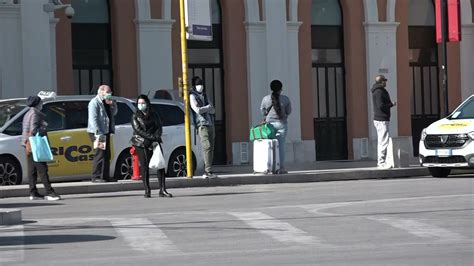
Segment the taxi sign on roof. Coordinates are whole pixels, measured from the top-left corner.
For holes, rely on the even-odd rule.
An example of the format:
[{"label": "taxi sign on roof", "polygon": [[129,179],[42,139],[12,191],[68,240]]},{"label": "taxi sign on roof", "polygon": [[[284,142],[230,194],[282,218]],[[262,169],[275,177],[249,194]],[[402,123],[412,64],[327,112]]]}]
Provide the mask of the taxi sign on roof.
[{"label": "taxi sign on roof", "polygon": [[38,95],[41,99],[50,98],[55,98],[57,96],[56,92],[52,91],[40,91],[38,94]]}]

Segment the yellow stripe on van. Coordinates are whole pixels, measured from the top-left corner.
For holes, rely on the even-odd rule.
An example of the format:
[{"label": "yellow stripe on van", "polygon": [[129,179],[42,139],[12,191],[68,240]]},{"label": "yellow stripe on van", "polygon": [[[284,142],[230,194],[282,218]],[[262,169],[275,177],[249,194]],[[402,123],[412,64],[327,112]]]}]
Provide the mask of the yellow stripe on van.
[{"label": "yellow stripe on van", "polygon": [[472,123],[468,122],[452,122],[454,123],[443,124],[439,125],[439,128],[442,129],[454,129],[463,128],[468,126]]}]

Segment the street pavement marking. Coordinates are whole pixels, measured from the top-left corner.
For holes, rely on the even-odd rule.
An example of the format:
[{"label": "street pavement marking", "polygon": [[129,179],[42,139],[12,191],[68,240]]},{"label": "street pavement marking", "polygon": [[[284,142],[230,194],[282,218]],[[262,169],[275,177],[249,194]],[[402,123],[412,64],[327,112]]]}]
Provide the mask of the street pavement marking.
[{"label": "street pavement marking", "polygon": [[436,238],[442,241],[455,241],[464,240],[465,238],[459,234],[437,226],[435,225],[424,223],[416,220],[392,217],[381,216],[371,216],[366,218],[372,220],[409,232],[409,233],[418,237],[425,238]]},{"label": "street pavement marking", "polygon": [[145,218],[114,218],[109,220],[116,231],[120,233],[123,237],[134,250],[147,253],[150,252],[163,252],[163,251],[175,254],[182,253],[168,238],[162,230],[161,230],[149,220]]},{"label": "street pavement marking", "polygon": [[[259,230],[263,233],[270,236],[278,241],[285,243],[295,243],[309,245],[323,245],[320,240],[295,227],[288,223],[280,221],[270,216],[260,212],[228,212],[232,215],[243,221],[250,226]],[[323,246],[329,246],[328,244]]]},{"label": "street pavement marking", "polygon": [[346,206],[357,205],[357,204],[361,205],[373,203],[384,203],[400,201],[415,200],[440,199],[444,198],[467,197],[473,197],[474,194],[460,194],[456,195],[450,195],[432,196],[412,197],[398,198],[394,198],[371,200],[351,201],[345,202],[325,203],[317,204],[295,205],[286,206],[268,207],[271,208],[294,207],[298,207],[304,209],[309,212],[320,215],[329,216],[341,216],[346,214],[341,214],[329,212],[323,212],[322,210]]},{"label": "street pavement marking", "polygon": [[25,246],[24,240],[25,242],[24,225],[15,225],[13,226],[0,226],[0,266],[7,262],[17,262],[24,261],[25,253]]}]

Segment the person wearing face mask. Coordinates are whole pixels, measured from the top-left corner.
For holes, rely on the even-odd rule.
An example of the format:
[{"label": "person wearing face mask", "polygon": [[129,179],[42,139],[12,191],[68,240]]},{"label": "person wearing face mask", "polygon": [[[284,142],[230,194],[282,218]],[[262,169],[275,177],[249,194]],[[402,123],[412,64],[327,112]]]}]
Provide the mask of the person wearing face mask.
[{"label": "person wearing face mask", "polygon": [[118,111],[117,104],[112,98],[112,92],[110,87],[106,85],[101,85],[98,89],[97,96],[90,101],[88,107],[88,124],[87,131],[95,149],[91,181],[96,183],[113,182],[117,181],[113,178],[109,178],[110,160],[111,155],[110,148],[110,135],[114,133],[115,129],[115,118],[114,118]]},{"label": "person wearing face mask", "polygon": [[273,80],[270,84],[271,94],[267,95],[262,99],[261,106],[261,111],[265,118],[265,122],[272,124],[277,131],[276,139],[277,137],[279,145],[280,168],[276,173],[283,174],[287,173],[285,166],[285,145],[286,137],[288,129],[288,124],[287,120],[292,110],[291,105],[290,99],[286,96],[281,94],[283,86],[281,80]]},{"label": "person wearing face mask", "polygon": [[[132,118],[133,135],[130,142],[135,148],[139,158],[140,164],[140,169],[145,191],[144,198],[151,198],[151,190],[149,182],[149,169],[148,165],[153,154],[153,149],[155,145],[159,145],[156,147],[161,149],[162,138],[161,140],[162,130],[162,124],[159,116],[155,113],[151,107],[149,98],[145,95],[138,96],[136,104],[138,109]],[[168,193],[166,189],[165,178],[165,169],[159,169],[157,174],[160,188],[159,197],[172,197],[172,194]]]},{"label": "person wearing face mask", "polygon": [[[42,111],[42,101],[40,97],[36,96],[30,96],[27,100],[27,104],[30,108],[23,118],[22,129],[22,146],[25,147],[29,176],[30,200],[39,200],[43,199],[50,200],[61,200],[60,196],[56,193],[52,187],[49,179],[47,162],[35,162],[29,148],[28,138],[37,134],[41,136],[47,136],[47,127],[46,116]],[[43,197],[38,191],[36,186],[38,175],[43,182],[47,195]]]},{"label": "person wearing face mask", "polygon": [[203,178],[216,178],[217,176],[212,170],[212,165],[214,149],[215,137],[214,117],[215,109],[207,97],[201,78],[197,76],[192,78],[192,88],[190,92],[190,104],[191,108],[194,112],[195,126],[197,129],[201,144],[205,167]]}]

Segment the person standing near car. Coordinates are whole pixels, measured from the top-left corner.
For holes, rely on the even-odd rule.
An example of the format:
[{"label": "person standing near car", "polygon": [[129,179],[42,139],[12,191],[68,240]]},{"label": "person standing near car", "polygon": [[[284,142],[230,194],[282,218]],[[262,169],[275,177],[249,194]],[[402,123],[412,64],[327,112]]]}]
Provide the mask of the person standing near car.
[{"label": "person standing near car", "polygon": [[201,144],[205,167],[203,178],[216,178],[217,176],[212,170],[212,165],[214,152],[215,134],[214,117],[215,109],[205,93],[205,89],[203,85],[200,77],[196,76],[192,78],[192,88],[190,91],[190,105],[195,114],[195,126],[197,129]]},{"label": "person standing near car", "polygon": [[374,115],[373,118],[373,122],[377,132],[378,150],[378,160],[377,164],[379,169],[388,169],[392,167],[392,166],[386,163],[387,151],[390,136],[389,133],[389,123],[391,114],[390,109],[396,105],[396,102],[392,102],[389,94],[387,90],[386,91],[387,79],[382,75],[378,75],[375,79],[375,83],[372,87],[371,92],[372,92],[373,110]]},{"label": "person standing near car", "polygon": [[[151,198],[151,190],[149,182],[149,166],[150,160],[153,154],[153,148],[160,149],[162,150],[161,145],[162,141],[161,137],[162,133],[162,124],[160,118],[152,109],[149,98],[145,95],[139,95],[136,102],[137,110],[133,116],[131,122],[133,130],[133,135],[130,142],[136,149],[140,164],[140,169],[145,191],[144,198]],[[158,169],[158,178],[160,190],[159,193],[159,197],[172,197],[172,194],[168,193],[166,189],[165,176],[165,169]]]},{"label": "person standing near car", "polygon": [[271,94],[265,96],[262,100],[260,109],[262,113],[265,117],[265,122],[272,124],[277,131],[276,138],[278,139],[279,145],[280,168],[276,173],[282,174],[286,174],[287,172],[285,168],[285,145],[286,137],[288,129],[288,124],[287,120],[292,110],[291,105],[290,99],[286,96],[281,94],[282,90],[282,82],[279,80],[273,80],[270,84]]},{"label": "person standing near car", "polygon": [[91,181],[97,183],[112,182],[116,182],[116,179],[110,178],[109,174],[111,153],[110,150],[110,137],[115,131],[115,118],[114,118],[118,111],[117,104],[112,98],[112,92],[110,87],[106,85],[101,85],[98,89],[97,96],[90,101],[88,105],[88,124],[87,131],[93,144],[95,151],[93,162],[92,176]]},{"label": "person standing near car", "polygon": [[[46,116],[42,111],[42,99],[38,96],[30,96],[27,100],[27,104],[30,108],[23,118],[22,129],[22,146],[24,146],[26,151],[27,162],[29,177],[30,200],[38,200],[42,199],[51,200],[60,200],[61,198],[53,189],[50,182],[48,172],[48,166],[46,162],[35,162],[31,153],[30,146],[28,138],[37,134],[41,136],[47,136],[47,127]],[[38,191],[36,186],[38,175],[43,183],[47,194],[43,197]]]}]

